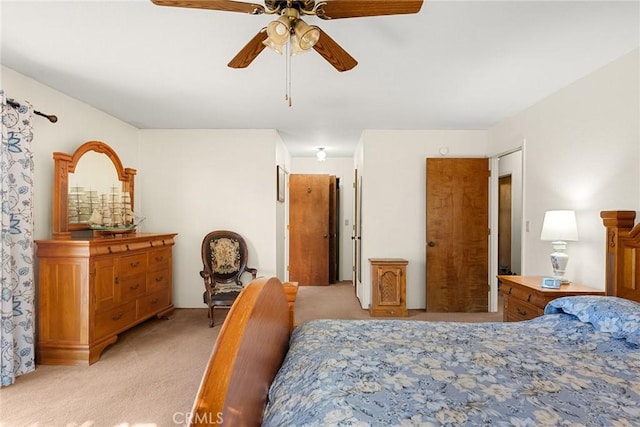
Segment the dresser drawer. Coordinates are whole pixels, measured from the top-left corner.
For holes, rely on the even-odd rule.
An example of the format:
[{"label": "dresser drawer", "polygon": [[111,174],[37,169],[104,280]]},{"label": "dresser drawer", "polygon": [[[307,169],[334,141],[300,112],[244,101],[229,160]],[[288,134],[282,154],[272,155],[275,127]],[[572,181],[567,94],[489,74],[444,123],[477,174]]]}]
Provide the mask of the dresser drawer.
[{"label": "dresser drawer", "polygon": [[146,274],[146,288],[147,292],[168,288],[171,282],[171,276],[170,269],[162,269],[164,270],[151,271]]},{"label": "dresser drawer", "polygon": [[129,301],[137,298],[142,295],[146,292],[146,273],[142,273],[134,276],[125,277],[120,280],[121,292],[121,298],[123,302]]},{"label": "dresser drawer", "polygon": [[506,306],[507,311],[506,314],[506,321],[518,321],[529,320],[537,317],[541,314],[538,307],[532,304],[522,301],[511,296],[508,297],[508,302]]},{"label": "dresser drawer", "polygon": [[171,248],[164,248],[155,250],[149,252],[148,259],[148,266],[150,270],[166,269],[171,265],[171,261],[172,257]]},{"label": "dresser drawer", "polygon": [[122,277],[133,276],[143,273],[147,271],[147,256],[146,252],[141,254],[123,256],[120,260],[120,273]]},{"label": "dresser drawer", "polygon": [[171,289],[164,289],[149,294],[137,300],[137,317],[138,319],[146,317],[168,306],[171,299],[170,297]]},{"label": "dresser drawer", "polygon": [[98,339],[116,332],[129,326],[136,318],[136,301],[130,301],[130,302],[110,310],[95,314],[95,339]]}]

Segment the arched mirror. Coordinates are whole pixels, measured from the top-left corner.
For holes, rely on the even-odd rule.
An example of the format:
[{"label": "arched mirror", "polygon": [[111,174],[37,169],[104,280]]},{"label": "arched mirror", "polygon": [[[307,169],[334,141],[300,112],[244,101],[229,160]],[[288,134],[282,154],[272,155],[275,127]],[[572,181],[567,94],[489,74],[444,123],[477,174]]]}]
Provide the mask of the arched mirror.
[{"label": "arched mirror", "polygon": [[[73,231],[89,230],[96,221],[95,215],[101,216],[105,211],[105,206],[110,206],[109,216],[116,214],[113,208],[117,198],[118,209],[122,209],[123,214],[133,211],[134,183],[136,169],[124,168],[118,156],[110,146],[100,141],[89,141],[80,146],[73,154],[53,153],[54,164],[53,226],[52,233],[54,238],[70,238]],[[133,218],[119,218],[114,222],[105,218],[98,220],[108,227],[128,224]]]}]

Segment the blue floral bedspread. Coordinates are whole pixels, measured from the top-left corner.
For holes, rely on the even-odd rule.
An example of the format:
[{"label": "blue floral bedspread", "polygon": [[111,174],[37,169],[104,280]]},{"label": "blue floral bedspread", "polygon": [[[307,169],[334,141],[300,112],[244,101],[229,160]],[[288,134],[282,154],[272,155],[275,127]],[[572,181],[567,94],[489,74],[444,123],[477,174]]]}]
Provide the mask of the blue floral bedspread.
[{"label": "blue floral bedspread", "polygon": [[425,426],[438,425],[545,426],[552,425],[581,426],[640,426],[640,348],[635,344],[616,338],[569,314],[546,314],[531,321],[511,323],[463,323],[390,320],[316,320],[305,323],[294,330],[289,353],[269,392],[269,400],[265,414],[263,426]]}]

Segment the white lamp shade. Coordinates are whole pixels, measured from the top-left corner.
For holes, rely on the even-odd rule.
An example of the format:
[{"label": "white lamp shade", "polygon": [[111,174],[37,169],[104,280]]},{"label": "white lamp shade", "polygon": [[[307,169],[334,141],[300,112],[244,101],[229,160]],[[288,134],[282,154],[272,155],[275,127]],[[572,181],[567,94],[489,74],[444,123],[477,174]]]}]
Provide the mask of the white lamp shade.
[{"label": "white lamp shade", "polygon": [[577,224],[574,210],[554,210],[545,212],[545,214],[540,239],[544,241],[577,241],[578,237]]}]

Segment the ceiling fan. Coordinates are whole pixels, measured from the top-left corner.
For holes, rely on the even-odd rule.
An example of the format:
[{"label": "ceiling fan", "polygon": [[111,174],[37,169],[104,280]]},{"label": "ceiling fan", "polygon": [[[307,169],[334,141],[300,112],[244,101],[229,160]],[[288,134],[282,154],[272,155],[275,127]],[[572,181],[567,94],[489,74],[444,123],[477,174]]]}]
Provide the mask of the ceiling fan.
[{"label": "ceiling fan", "polygon": [[339,71],[347,71],[357,66],[357,61],[319,27],[306,24],[300,17],[304,15],[314,15],[323,20],[390,15],[411,14],[419,12],[424,0],[264,0],[264,5],[231,0],[151,0],[155,5],[215,10],[245,13],[253,15],[279,15],[279,17],[260,30],[227,65],[232,68],[246,68],[267,46],[281,53],[284,47],[290,48],[291,55],[307,51],[312,48]]}]

